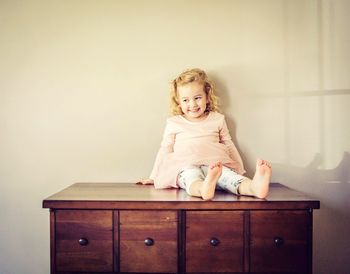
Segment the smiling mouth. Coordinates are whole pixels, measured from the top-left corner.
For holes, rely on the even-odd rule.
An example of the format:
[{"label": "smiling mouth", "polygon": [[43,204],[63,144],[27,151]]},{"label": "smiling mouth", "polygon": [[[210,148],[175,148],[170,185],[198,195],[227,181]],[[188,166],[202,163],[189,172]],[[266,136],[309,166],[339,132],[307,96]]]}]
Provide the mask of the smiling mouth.
[{"label": "smiling mouth", "polygon": [[196,109],[192,110],[189,110],[189,112],[195,113],[199,111],[201,109]]}]

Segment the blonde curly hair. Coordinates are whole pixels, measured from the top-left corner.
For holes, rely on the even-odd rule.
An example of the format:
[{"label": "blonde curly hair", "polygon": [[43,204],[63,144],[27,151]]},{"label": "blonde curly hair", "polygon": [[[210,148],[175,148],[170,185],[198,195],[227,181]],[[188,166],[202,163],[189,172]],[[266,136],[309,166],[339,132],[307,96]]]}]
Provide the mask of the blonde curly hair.
[{"label": "blonde curly hair", "polygon": [[179,87],[196,81],[203,85],[205,93],[206,93],[208,101],[207,106],[205,112],[209,113],[210,111],[219,112],[218,98],[215,94],[215,89],[213,83],[209,79],[207,75],[203,70],[196,68],[190,69],[183,72],[176,78],[171,82],[171,98],[170,107],[172,115],[182,115],[183,113],[181,109],[180,104],[178,100],[178,93],[177,88]]}]

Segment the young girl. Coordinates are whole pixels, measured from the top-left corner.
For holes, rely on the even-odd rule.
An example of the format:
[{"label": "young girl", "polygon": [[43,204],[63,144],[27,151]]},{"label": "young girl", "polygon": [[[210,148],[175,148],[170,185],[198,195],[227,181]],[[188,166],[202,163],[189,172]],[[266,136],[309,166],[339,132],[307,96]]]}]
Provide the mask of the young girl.
[{"label": "young girl", "polygon": [[156,188],[180,187],[186,190],[189,195],[199,197],[205,200],[213,199],[216,187],[238,195],[246,195],[264,198],[268,195],[271,172],[271,165],[267,162],[258,158],[256,165],[256,171],[252,180],[241,175],[245,173],[242,160],[235,146],[232,141],[223,115],[218,112],[218,104],[213,85],[204,71],[196,68],[182,72],[176,79],[172,81],[171,100],[172,117],[168,119],[160,148],[155,161],[153,169],[149,178],[139,181],[143,184],[154,184]]}]

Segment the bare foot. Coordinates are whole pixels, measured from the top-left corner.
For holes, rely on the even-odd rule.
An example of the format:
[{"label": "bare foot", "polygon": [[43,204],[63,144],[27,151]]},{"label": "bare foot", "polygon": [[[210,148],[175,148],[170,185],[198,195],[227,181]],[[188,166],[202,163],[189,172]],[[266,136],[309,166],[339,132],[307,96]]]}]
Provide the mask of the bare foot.
[{"label": "bare foot", "polygon": [[201,195],[204,200],[209,200],[213,198],[214,197],[215,189],[218,180],[221,175],[222,171],[222,164],[220,161],[209,166],[207,175],[204,181],[200,190]]},{"label": "bare foot", "polygon": [[269,189],[269,185],[271,177],[272,171],[271,166],[267,161],[260,159],[258,159],[256,165],[256,171],[250,186],[251,190],[255,197],[260,198],[264,198],[268,195]]}]

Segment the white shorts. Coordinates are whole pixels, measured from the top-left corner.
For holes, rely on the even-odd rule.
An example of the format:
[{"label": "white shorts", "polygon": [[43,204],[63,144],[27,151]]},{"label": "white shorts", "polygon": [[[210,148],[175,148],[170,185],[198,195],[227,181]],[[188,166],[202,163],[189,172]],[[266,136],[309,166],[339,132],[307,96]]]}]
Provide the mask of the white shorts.
[{"label": "white shorts", "polygon": [[[199,166],[191,166],[181,171],[178,176],[177,181],[179,187],[186,190],[187,193],[190,194],[189,190],[192,183],[198,181],[203,181],[207,175],[208,171],[208,166],[204,165]],[[229,192],[238,195],[238,188],[240,184],[246,177],[242,176],[231,169],[227,167],[223,166],[222,173],[217,182],[216,189],[228,191]]]}]

